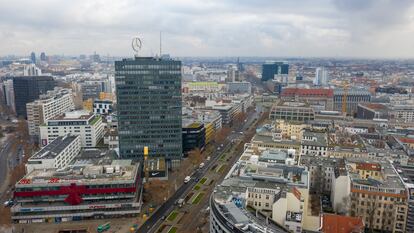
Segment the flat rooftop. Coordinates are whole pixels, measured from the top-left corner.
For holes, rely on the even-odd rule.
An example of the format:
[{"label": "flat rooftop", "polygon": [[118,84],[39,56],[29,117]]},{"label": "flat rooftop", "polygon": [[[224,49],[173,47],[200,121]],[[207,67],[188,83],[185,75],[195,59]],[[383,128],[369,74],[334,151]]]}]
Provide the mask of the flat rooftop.
[{"label": "flat rooftop", "polygon": [[75,111],[67,112],[59,116],[53,118],[48,121],[59,120],[86,120],[90,119],[93,115],[94,114],[88,111],[80,110],[79,111]]},{"label": "flat rooftop", "polygon": [[293,145],[300,146],[301,143],[299,141],[295,140],[285,140],[277,141],[273,140],[272,136],[270,135],[261,135],[257,134],[252,138],[252,142],[254,143],[256,142],[271,143],[280,144]]},{"label": "flat rooftop", "polygon": [[[265,232],[264,228],[266,227],[266,232],[272,233],[281,232],[286,232],[271,221],[267,222],[256,217],[255,214],[246,209],[242,206],[235,204],[240,200],[245,200],[245,196],[247,188],[260,187],[262,183],[266,187],[269,185],[259,181],[242,180],[238,178],[231,178],[225,180],[219,185],[215,187],[212,197],[213,201],[221,215],[225,217],[227,221],[235,226],[235,227],[240,229],[244,227],[245,231],[243,232],[260,233]],[[272,186],[271,188],[279,189],[280,190],[284,188],[283,184],[279,186]]]},{"label": "flat rooftop", "polygon": [[31,160],[44,159],[52,159],[56,157],[58,155],[79,136],[77,135],[65,135],[67,136],[62,136],[58,137],[46,146],[36,153],[29,159]]},{"label": "flat rooftop", "polygon": [[82,151],[65,169],[37,169],[25,175],[16,185],[15,187],[44,186],[68,184],[75,183],[79,185],[95,184],[126,183],[133,183],[135,182],[139,167],[139,163],[135,163],[131,160],[120,160],[113,151],[97,149],[87,149]]}]

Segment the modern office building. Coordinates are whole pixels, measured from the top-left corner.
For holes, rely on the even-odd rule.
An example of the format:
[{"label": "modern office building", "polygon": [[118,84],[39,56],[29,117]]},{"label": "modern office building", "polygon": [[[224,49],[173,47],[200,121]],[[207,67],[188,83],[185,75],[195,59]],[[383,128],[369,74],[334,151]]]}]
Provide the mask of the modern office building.
[{"label": "modern office building", "polygon": [[24,66],[24,70],[23,75],[26,76],[40,76],[42,74],[41,69],[36,66],[36,65],[32,63],[33,64],[29,64]]},{"label": "modern office building", "polygon": [[42,61],[46,61],[47,60],[47,56],[46,56],[45,52],[41,52],[40,56],[40,60]]},{"label": "modern office building", "polygon": [[309,104],[301,102],[279,101],[279,102],[273,105],[271,109],[271,111],[269,117],[272,120],[276,120],[281,119],[279,120],[293,121],[304,122],[310,120],[314,120],[315,116],[315,112],[314,112],[313,108],[311,108]]},{"label": "modern office building", "polygon": [[252,88],[252,86],[250,82],[244,81],[240,81],[242,82],[231,82],[227,83],[227,91],[230,93],[236,93],[251,94]]},{"label": "modern office building", "polygon": [[232,126],[234,119],[241,111],[241,109],[235,104],[224,104],[220,105],[215,105],[211,107],[212,110],[216,110],[217,111],[221,114],[222,124],[225,126]]},{"label": "modern office building", "polygon": [[65,136],[61,136],[57,138],[52,142],[30,157],[26,165],[26,172],[29,173],[36,169],[59,169],[66,168],[71,161],[80,153],[81,149],[80,135],[67,135]]},{"label": "modern office building", "polygon": [[357,110],[358,104],[370,102],[371,100],[371,94],[368,90],[364,89],[357,89],[353,88],[349,90],[339,89],[335,89],[334,91],[334,95],[333,99],[334,103],[334,111],[342,111],[343,101],[344,96],[346,96],[346,100],[347,114],[351,114],[352,115],[357,112]]},{"label": "modern office building", "polygon": [[13,80],[14,97],[15,105],[15,109],[17,116],[22,117],[27,117],[26,104],[34,101],[39,98],[39,96],[43,94],[47,94],[47,91],[53,90],[55,86],[55,82],[52,76],[23,76],[21,77],[14,77]]},{"label": "modern office building", "polygon": [[262,65],[262,76],[261,80],[264,81],[272,80],[276,78],[278,76],[287,76],[289,71],[289,66],[287,63],[281,62],[266,62],[266,63]]},{"label": "modern office building", "polygon": [[45,146],[60,136],[64,136],[68,134],[79,135],[81,139],[81,143],[82,147],[95,147],[104,136],[104,126],[102,122],[102,117],[97,115],[92,114],[88,112],[82,111],[75,111],[71,112],[68,112],[64,114],[50,119],[46,121],[46,124],[40,126],[40,135],[41,145]]},{"label": "modern office building", "polygon": [[149,156],[162,156],[173,162],[182,159],[182,117],[181,108],[182,104],[181,93],[181,62],[167,58],[145,57],[136,57],[132,59],[125,59],[115,62],[115,75],[117,99],[118,124],[119,144],[120,156],[123,158],[143,158],[144,147],[149,146]]},{"label": "modern office building", "polygon": [[62,114],[66,112],[71,111],[75,109],[72,92],[70,89],[55,88],[53,91],[48,91],[47,95],[41,95],[40,98],[26,105],[27,111],[27,119],[29,131],[29,135],[34,136],[40,136],[39,126],[45,123],[47,120]]},{"label": "modern office building", "polygon": [[357,105],[357,115],[356,117],[360,119],[370,119],[368,120],[377,119],[388,119],[388,108],[385,104],[371,103],[362,103]]},{"label": "modern office building", "polygon": [[227,80],[225,81],[230,82],[235,82],[236,80],[236,76],[238,76],[238,71],[236,67],[232,65],[231,64],[228,68],[227,73]]},{"label": "modern office building", "polygon": [[315,78],[313,82],[314,85],[319,86],[326,86],[328,83],[328,74],[327,70],[323,67],[317,67],[315,73]]},{"label": "modern office building", "polygon": [[15,106],[13,82],[12,78],[7,80],[4,80],[1,86],[2,90],[4,103],[14,111],[15,111]]},{"label": "modern office building", "polygon": [[85,101],[90,99],[93,100],[99,98],[99,96],[102,91],[102,83],[98,81],[87,81],[80,84],[79,83],[82,94],[82,100]]},{"label": "modern office building", "polygon": [[197,149],[204,150],[204,149],[206,142],[206,130],[203,123],[193,122],[189,124],[187,124],[183,122],[182,135],[183,152],[186,153],[190,152],[192,150]]},{"label": "modern office building", "polygon": [[35,52],[32,52],[30,56],[30,61],[31,59],[32,63],[36,63],[36,56]]}]

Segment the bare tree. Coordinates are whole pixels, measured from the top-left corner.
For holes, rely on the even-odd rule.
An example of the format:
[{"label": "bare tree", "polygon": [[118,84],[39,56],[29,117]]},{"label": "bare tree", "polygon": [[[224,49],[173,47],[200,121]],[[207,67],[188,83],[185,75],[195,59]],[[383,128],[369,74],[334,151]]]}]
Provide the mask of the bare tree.
[{"label": "bare tree", "polygon": [[247,116],[246,113],[242,112],[241,112],[234,117],[234,122],[240,123],[239,124],[245,120]]},{"label": "bare tree", "polygon": [[347,197],[343,197],[342,202],[336,204],[335,209],[337,214],[342,215],[347,215],[349,213],[350,207],[351,206],[350,203],[351,203],[350,198],[349,196],[345,196]]},{"label": "bare tree", "polygon": [[203,159],[202,156],[201,150],[198,148],[196,148],[192,150],[188,153],[188,158],[193,165],[198,165],[202,160]]},{"label": "bare tree", "polygon": [[146,191],[144,195],[145,202],[151,203],[157,205],[158,205],[162,204],[165,200],[169,198],[169,194],[172,194],[169,190],[168,182],[163,180],[156,179],[152,179],[144,185],[146,186],[144,187]]},{"label": "bare tree", "polygon": [[230,133],[231,132],[231,128],[227,127],[225,127],[221,128],[217,133],[216,131],[215,138],[215,142],[220,143],[224,143],[226,139]]}]

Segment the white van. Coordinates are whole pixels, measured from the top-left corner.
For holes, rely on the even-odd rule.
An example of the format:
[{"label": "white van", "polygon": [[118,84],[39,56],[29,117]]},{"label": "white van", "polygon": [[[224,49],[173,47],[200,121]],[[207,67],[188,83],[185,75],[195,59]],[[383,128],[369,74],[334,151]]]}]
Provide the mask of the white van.
[{"label": "white van", "polygon": [[191,177],[190,176],[186,176],[184,180],[184,182],[185,184],[189,182],[191,179]]}]

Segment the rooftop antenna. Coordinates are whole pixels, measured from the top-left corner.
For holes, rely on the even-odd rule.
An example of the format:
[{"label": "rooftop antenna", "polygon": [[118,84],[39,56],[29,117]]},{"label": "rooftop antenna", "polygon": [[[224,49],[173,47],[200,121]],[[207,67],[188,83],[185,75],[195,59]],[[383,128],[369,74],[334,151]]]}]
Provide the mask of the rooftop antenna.
[{"label": "rooftop antenna", "polygon": [[159,51],[160,58],[162,55],[162,31],[160,31],[160,36],[159,40],[161,41],[159,41],[160,45],[159,47],[160,53]]},{"label": "rooftop antenna", "polygon": [[132,39],[132,48],[135,52],[135,57],[138,57],[139,54],[138,54],[141,50],[142,46],[142,42],[140,38],[138,37],[136,37]]}]

